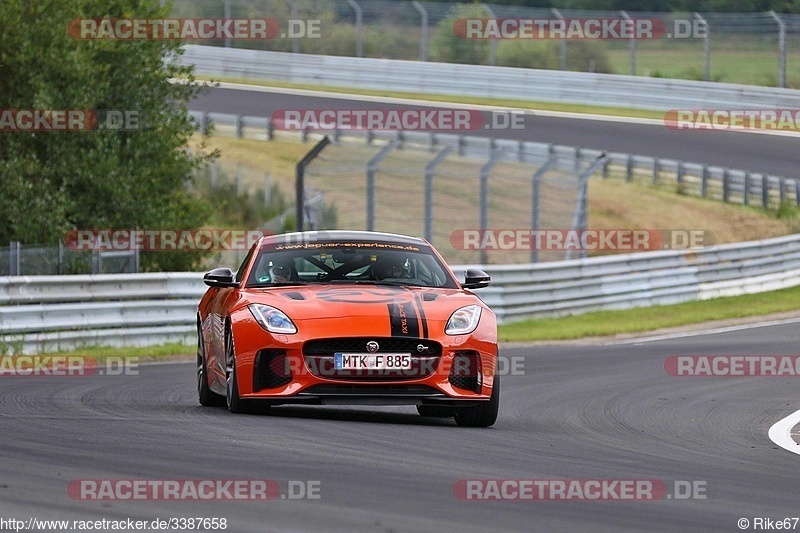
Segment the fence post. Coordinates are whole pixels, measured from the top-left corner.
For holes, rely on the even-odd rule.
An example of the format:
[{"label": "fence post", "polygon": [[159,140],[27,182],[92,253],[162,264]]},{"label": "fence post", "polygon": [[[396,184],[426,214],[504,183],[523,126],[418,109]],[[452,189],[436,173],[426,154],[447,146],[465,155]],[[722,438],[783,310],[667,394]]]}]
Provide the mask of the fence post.
[{"label": "fence post", "polygon": [[633,157],[631,154],[627,154],[626,169],[626,181],[630,182],[633,181]]},{"label": "fence post", "polygon": [[296,167],[295,190],[295,202],[296,200],[295,213],[296,218],[295,223],[296,231],[303,231],[304,221],[304,177],[305,169],[319,154],[325,147],[332,143],[326,135],[297,163]]},{"label": "fence post", "polygon": [[235,127],[235,135],[237,139],[242,138],[243,134],[243,115],[240,114],[236,116]]},{"label": "fence post", "polygon": [[58,245],[57,253],[58,257],[58,267],[57,272],[59,275],[63,274],[64,249],[63,245],[63,241],[59,240]]},{"label": "fence post", "polygon": [[[224,18],[226,19],[230,19],[231,17],[231,11],[230,0],[223,0],[224,2]],[[226,36],[225,41],[225,47],[230,49],[231,45],[230,38]]]},{"label": "fence post", "polygon": [[[548,170],[554,166],[557,160],[551,145],[548,151],[548,157],[544,164],[538,168],[532,177],[531,215],[531,228],[534,233],[539,229],[540,225],[541,179]],[[533,239],[530,257],[531,264],[538,262],[538,249],[536,245],[539,239]]]},{"label": "fence post", "polygon": [[684,174],[684,166],[685,162],[681,159],[678,163],[676,174],[676,179],[679,189],[682,186]]},{"label": "fence post", "polygon": [[[480,190],[479,194],[480,208],[480,235],[483,236],[488,228],[488,181],[491,170],[501,159],[504,149],[497,149],[492,151],[489,159],[485,165],[481,168],[480,175]],[[480,263],[484,265],[488,263],[488,257],[485,249],[481,248],[480,253]]]},{"label": "fence post", "polygon": [[428,61],[428,14],[424,7],[416,0],[412,1],[413,7],[420,13],[421,19],[421,31],[420,52],[419,59],[422,61]]},{"label": "fence post", "polygon": [[271,181],[269,172],[264,172],[264,195],[265,207],[269,207],[271,199]]},{"label": "fence post", "polygon": [[[564,36],[561,40],[561,70],[566,72],[567,68],[567,50],[566,31]],[[556,18],[560,20],[564,20],[564,18],[559,11],[555,8],[551,8],[551,11]]]},{"label": "fence post", "polygon": [[435,170],[444,160],[452,150],[452,146],[444,146],[434,158],[426,164],[425,169],[424,184],[425,200],[425,207],[424,222],[425,226],[424,231],[425,239],[429,242],[433,243],[433,238],[432,234],[433,228],[433,178]]},{"label": "fence post", "polygon": [[796,206],[800,206],[800,182],[796,179],[794,180],[795,184],[795,202]]},{"label": "fence post", "polygon": [[[573,217],[572,230],[581,233],[587,229],[588,225],[588,181],[590,177],[604,162],[608,155],[603,151],[595,160],[586,171],[580,174],[578,182],[578,197],[575,210]],[[581,259],[587,257],[588,253],[587,249],[581,249],[578,255]],[[572,250],[567,250],[565,259],[572,259]]]},{"label": "fence post", "polygon": [[[497,39],[493,36],[489,38],[490,52],[490,65],[494,66],[496,65]],[[496,16],[490,7],[486,4],[481,4],[481,6],[486,12],[489,18],[496,19]]]},{"label": "fence post", "polygon": [[274,132],[275,128],[273,123],[272,123],[271,119],[267,119],[267,140],[273,140],[274,138]]},{"label": "fence post", "polygon": [[749,205],[750,187],[750,172],[745,172],[744,177],[744,193],[743,202],[745,206]]},{"label": "fence post", "polygon": [[356,19],[357,39],[357,44],[356,42],[357,50],[357,57],[363,57],[363,17],[362,10],[358,3],[354,0],[347,0],[347,2],[350,6],[355,12]]},{"label": "fence post", "polygon": [[21,276],[21,245],[19,241],[11,241],[9,247],[10,251],[9,258],[9,270],[10,276]]},{"label": "fence post", "polygon": [[[295,0],[286,0],[290,7],[291,11],[291,16],[292,20],[298,20],[298,15],[297,8]],[[299,46],[296,35],[291,35],[292,51],[294,53],[299,53]]]},{"label": "fence post", "polygon": [[654,156],[653,161],[653,167],[652,184],[655,185],[658,183],[659,178],[659,174],[660,162],[658,158]]},{"label": "fence post", "polygon": [[[629,41],[630,59],[630,75],[635,77],[636,73],[636,48],[635,44],[636,42],[635,31],[630,34],[632,35]],[[632,20],[624,10],[620,12],[623,18],[627,21],[632,21]],[[633,23],[631,22],[631,26],[633,27]]]},{"label": "fence post", "polygon": [[723,170],[722,182],[723,190],[723,202],[729,202],[730,185],[729,180],[730,182],[730,173],[728,167]]},{"label": "fence post", "polygon": [[785,88],[786,84],[786,26],[782,19],[773,11],[769,12],[773,19],[777,22],[779,30],[779,52],[780,56],[779,63],[779,87]]},{"label": "fence post", "polygon": [[705,81],[710,81],[710,33],[707,21],[698,13],[694,11],[693,15],[696,20],[700,21],[705,31],[703,36],[704,42],[704,59]]},{"label": "fence post", "polygon": [[703,165],[702,169],[701,178],[701,195],[703,198],[707,198],[708,190],[708,186],[709,170],[708,165]]},{"label": "fence post", "polygon": [[783,177],[779,178],[779,200],[781,206],[785,201],[785,179],[786,178]]},{"label": "fence post", "polygon": [[769,207],[769,180],[767,174],[762,174],[762,205],[765,209]]},{"label": "fence post", "polygon": [[366,188],[366,204],[367,214],[366,227],[367,231],[374,231],[375,203],[375,173],[379,164],[399,145],[399,141],[395,138],[385,146],[374,156],[368,161],[366,171]]}]

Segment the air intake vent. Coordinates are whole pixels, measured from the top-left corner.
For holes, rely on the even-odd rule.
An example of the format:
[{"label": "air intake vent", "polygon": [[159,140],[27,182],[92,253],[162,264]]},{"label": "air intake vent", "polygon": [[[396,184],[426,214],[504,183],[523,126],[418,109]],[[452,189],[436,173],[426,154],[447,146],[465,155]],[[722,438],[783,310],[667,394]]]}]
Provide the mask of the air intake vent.
[{"label": "air intake vent", "polygon": [[287,293],[283,293],[283,296],[289,299],[302,301],[306,299],[304,295],[302,293],[298,292],[285,292]]},{"label": "air intake vent", "polygon": [[265,349],[258,352],[255,363],[253,378],[253,388],[255,392],[265,389],[272,389],[284,386],[292,381],[292,375],[288,360],[284,350],[269,349]]},{"label": "air intake vent", "polygon": [[481,387],[481,380],[480,355],[474,351],[458,351],[455,355],[448,379],[451,385],[454,387],[471,391],[476,393],[480,393]]}]

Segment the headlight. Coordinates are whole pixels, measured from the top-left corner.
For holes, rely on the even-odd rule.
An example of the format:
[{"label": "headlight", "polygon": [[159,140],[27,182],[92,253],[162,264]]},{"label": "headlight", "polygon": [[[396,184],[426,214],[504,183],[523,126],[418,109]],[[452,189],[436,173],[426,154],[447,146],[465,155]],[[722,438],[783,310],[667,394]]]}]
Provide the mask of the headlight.
[{"label": "headlight", "polygon": [[297,328],[288,316],[278,309],[267,305],[259,304],[250,304],[248,307],[255,318],[262,327],[271,333],[288,334],[293,334],[297,332]]},{"label": "headlight", "polygon": [[482,308],[477,305],[470,305],[457,310],[450,316],[445,329],[445,333],[449,335],[460,335],[470,333],[476,329],[481,315]]}]

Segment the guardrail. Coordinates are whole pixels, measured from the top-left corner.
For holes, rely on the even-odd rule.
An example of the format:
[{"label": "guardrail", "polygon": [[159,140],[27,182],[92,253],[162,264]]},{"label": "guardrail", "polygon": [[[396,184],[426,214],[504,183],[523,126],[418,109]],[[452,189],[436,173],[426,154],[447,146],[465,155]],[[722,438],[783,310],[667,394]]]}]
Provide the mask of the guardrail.
[{"label": "guardrail", "polygon": [[800,91],[788,89],[710,82],[618,75],[459,64],[301,54],[191,45],[187,45],[182,60],[184,64],[193,64],[198,75],[250,79],[380,90],[495,98],[661,110],[710,108],[759,109],[800,107]]},{"label": "guardrail", "polygon": [[[767,291],[800,285],[800,234],[764,240],[686,251],[661,251],[536,264],[482,266],[492,276],[492,286],[476,292],[496,313],[502,323],[526,318],[577,314],[589,311],[661,305]],[[0,352],[33,353],[98,344],[116,346],[158,344],[169,342],[194,343],[196,305],[205,288],[199,273],[161,273],[155,274],[0,278]],[[463,273],[468,265],[454,266],[455,273]]]}]

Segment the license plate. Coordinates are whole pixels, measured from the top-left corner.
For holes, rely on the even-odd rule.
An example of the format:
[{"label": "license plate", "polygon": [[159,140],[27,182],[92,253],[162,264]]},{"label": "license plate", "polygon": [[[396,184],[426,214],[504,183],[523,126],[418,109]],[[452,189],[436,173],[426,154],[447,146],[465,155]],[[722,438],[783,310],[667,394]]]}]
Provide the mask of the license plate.
[{"label": "license plate", "polygon": [[405,370],[411,368],[411,355],[399,353],[367,354],[352,353],[335,353],[335,368],[338,370]]}]

